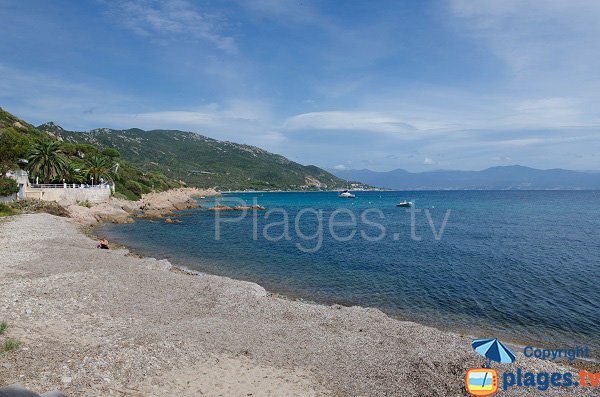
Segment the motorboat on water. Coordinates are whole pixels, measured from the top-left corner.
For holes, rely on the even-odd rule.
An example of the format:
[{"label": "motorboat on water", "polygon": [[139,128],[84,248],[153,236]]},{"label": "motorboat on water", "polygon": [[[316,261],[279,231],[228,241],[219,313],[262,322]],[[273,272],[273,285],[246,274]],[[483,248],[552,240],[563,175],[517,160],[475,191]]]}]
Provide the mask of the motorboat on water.
[{"label": "motorboat on water", "polygon": [[350,191],[346,189],[347,190],[342,191],[338,196],[340,198],[355,198],[355,195],[350,192]]},{"label": "motorboat on water", "polygon": [[404,200],[400,202],[395,206],[400,207],[409,207],[413,206],[413,202],[405,200]]},{"label": "motorboat on water", "polygon": [[350,187],[348,181],[346,181],[346,189],[339,193],[338,197],[341,198],[355,198],[355,195],[349,191]]}]

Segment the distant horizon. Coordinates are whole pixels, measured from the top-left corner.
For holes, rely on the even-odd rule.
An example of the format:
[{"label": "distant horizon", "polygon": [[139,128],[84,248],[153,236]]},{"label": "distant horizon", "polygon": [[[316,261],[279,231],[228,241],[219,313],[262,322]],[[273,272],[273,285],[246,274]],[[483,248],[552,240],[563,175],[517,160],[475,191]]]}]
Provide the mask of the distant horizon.
[{"label": "distant horizon", "polygon": [[521,167],[542,171],[560,170],[587,173],[600,173],[600,169],[596,170],[584,170],[555,167],[551,168],[539,168],[521,164],[509,164],[507,165],[495,165],[479,169],[436,169],[417,171],[410,170],[402,167],[399,167],[387,170],[375,170],[368,168],[353,168],[337,169],[329,167],[322,167],[326,170],[333,173],[335,172],[356,171],[369,171],[379,173],[386,173],[401,170],[414,174],[432,172],[446,172],[450,171],[461,172],[477,172],[484,171],[491,168]]}]

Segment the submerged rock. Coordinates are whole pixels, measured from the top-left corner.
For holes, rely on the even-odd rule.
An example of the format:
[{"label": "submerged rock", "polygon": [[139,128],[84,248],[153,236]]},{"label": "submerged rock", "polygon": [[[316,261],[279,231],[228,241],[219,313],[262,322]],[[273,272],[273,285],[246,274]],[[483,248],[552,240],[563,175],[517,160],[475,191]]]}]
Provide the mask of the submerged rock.
[{"label": "submerged rock", "polygon": [[265,207],[261,206],[262,205],[242,206],[236,206],[232,207],[223,205],[218,205],[207,209],[213,211],[236,211],[257,210],[265,210]]}]

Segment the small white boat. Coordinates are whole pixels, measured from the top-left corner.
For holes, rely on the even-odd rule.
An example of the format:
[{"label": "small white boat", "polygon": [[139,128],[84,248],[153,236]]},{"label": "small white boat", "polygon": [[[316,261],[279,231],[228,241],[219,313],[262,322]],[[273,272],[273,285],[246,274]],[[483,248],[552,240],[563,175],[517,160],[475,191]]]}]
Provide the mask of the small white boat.
[{"label": "small white boat", "polygon": [[412,202],[405,200],[403,201],[402,201],[395,206],[400,207],[409,207],[413,206],[413,202]]},{"label": "small white boat", "polygon": [[340,198],[355,198],[355,195],[353,194],[348,190],[344,190],[337,196]]}]

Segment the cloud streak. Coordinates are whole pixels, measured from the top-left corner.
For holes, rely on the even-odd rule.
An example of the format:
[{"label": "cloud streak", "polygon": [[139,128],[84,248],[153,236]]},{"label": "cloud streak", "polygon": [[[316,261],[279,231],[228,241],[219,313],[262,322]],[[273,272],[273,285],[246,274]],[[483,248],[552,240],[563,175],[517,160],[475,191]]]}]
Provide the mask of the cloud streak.
[{"label": "cloud streak", "polygon": [[283,128],[287,130],[351,130],[366,131],[396,134],[407,134],[416,132],[418,130],[413,126],[408,124],[389,114],[375,112],[351,111],[332,111],[328,112],[314,112],[301,114],[290,117],[284,123]]},{"label": "cloud streak", "polygon": [[193,38],[205,41],[228,53],[237,53],[238,49],[233,37],[223,34],[223,27],[226,23],[223,17],[201,11],[189,1],[183,0],[135,0],[108,3],[111,17],[130,30],[143,37],[177,40]]}]

